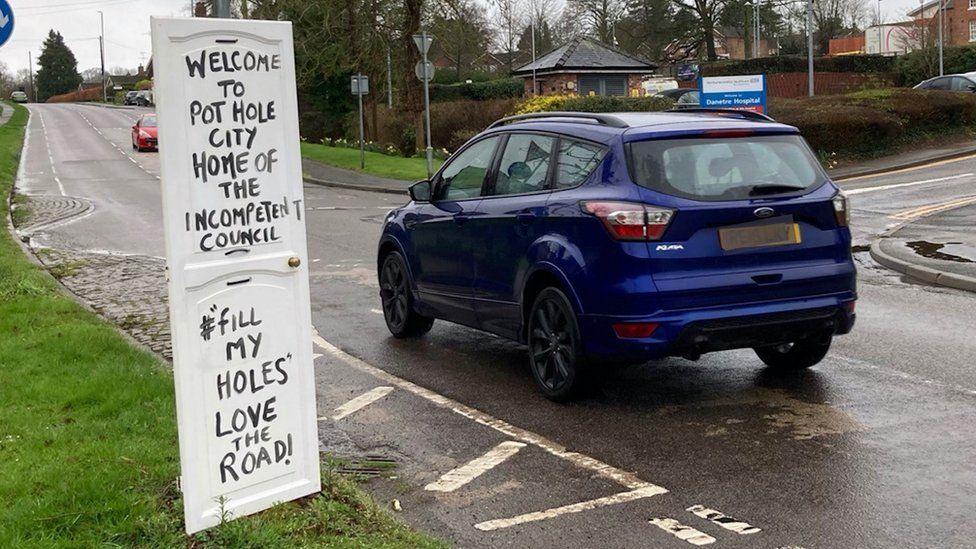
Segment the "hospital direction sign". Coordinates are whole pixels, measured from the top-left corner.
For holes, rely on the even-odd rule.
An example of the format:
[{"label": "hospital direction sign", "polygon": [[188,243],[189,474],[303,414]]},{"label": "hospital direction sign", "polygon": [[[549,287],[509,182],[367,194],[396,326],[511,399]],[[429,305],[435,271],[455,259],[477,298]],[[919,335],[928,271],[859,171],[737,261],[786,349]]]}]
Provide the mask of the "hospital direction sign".
[{"label": "hospital direction sign", "polygon": [[320,490],[305,227],[291,24],[280,22],[171,18],[152,18],[152,33],[170,305],[185,522],[190,533]]},{"label": "hospital direction sign", "polygon": [[764,114],[767,110],[767,101],[766,84],[764,75],[740,75],[734,76],[702,77],[699,82],[700,94],[700,106],[704,108],[719,108],[749,110]]}]

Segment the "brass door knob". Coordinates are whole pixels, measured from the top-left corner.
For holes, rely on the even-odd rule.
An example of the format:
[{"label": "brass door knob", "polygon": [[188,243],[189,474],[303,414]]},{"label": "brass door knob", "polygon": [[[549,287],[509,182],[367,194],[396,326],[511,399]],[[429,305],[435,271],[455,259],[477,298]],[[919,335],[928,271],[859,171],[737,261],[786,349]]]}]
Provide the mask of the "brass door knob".
[{"label": "brass door knob", "polygon": [[301,265],[301,261],[299,257],[295,256],[293,256],[288,259],[288,265],[293,268],[297,268]]}]

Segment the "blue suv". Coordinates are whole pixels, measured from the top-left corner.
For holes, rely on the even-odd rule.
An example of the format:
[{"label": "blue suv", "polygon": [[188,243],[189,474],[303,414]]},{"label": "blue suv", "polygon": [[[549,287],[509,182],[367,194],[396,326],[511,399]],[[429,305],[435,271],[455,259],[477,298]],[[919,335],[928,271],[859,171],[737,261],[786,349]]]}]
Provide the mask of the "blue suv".
[{"label": "blue suv", "polygon": [[581,393],[606,362],[633,363],[674,355],[695,360],[704,352],[751,347],[768,367],[787,370],[811,367],[826,355],[833,336],[850,332],[855,321],[856,273],[851,254],[848,204],[796,129],[753,112],[686,110],[679,112],[601,114],[579,113],[538,113],[501,119],[457,151],[430,181],[421,181],[410,187],[411,202],[389,213],[379,242],[378,269],[382,307],[387,325],[394,337],[418,337],[430,330],[435,317],[487,331],[527,344],[531,371],[540,390],[550,399],[563,402]]}]

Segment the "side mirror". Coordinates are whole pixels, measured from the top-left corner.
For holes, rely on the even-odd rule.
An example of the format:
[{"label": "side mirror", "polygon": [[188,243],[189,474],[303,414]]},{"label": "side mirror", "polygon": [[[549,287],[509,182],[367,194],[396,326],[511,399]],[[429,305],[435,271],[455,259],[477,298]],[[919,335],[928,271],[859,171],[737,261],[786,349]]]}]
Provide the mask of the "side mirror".
[{"label": "side mirror", "polygon": [[408,191],[411,199],[416,202],[429,202],[431,197],[431,182],[428,180],[423,180],[415,183],[408,188]]}]

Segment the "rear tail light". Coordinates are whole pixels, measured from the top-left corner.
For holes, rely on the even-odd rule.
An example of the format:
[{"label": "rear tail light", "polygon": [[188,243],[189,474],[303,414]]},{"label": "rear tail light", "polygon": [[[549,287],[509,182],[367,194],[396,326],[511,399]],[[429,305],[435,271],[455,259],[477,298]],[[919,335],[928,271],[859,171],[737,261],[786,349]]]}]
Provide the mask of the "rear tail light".
[{"label": "rear tail light", "polygon": [[851,301],[844,302],[844,308],[850,313],[854,313],[855,311],[856,304],[856,300],[849,300]]},{"label": "rear tail light", "polygon": [[838,191],[838,193],[832,198],[832,202],[836,220],[839,226],[844,227],[849,226],[850,216],[849,203],[846,195],[842,191]]},{"label": "rear tail light", "polygon": [[583,212],[593,215],[601,220],[612,237],[618,240],[635,241],[651,241],[658,240],[662,237],[675,212],[669,209],[629,202],[583,201],[580,206]]},{"label": "rear tail light", "polygon": [[613,326],[614,331],[618,338],[627,339],[645,338],[651,336],[658,326],[658,323],[615,323]]}]

